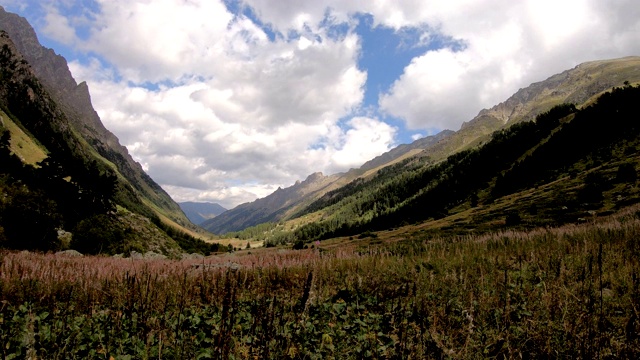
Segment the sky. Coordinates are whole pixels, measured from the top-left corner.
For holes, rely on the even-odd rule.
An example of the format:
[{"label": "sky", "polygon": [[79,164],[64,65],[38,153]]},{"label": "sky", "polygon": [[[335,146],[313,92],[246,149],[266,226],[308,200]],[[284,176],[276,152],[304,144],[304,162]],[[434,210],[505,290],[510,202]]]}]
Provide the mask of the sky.
[{"label": "sky", "polygon": [[262,197],[319,171],[327,175],[349,170],[397,146],[446,129],[457,130],[481,111],[505,100],[517,90],[586,61],[640,55],[640,7],[635,0],[403,0],[29,0],[0,0],[1,6],[30,20],[42,44],[65,57],[76,82],[87,81],[94,107],[105,124],[143,167],[176,201],[211,201],[229,208]]}]

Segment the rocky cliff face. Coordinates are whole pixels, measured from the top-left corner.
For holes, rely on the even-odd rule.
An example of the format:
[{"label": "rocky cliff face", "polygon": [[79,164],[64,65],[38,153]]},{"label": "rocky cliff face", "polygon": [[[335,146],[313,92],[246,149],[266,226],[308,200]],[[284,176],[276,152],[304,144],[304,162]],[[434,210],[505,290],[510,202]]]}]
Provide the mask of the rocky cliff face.
[{"label": "rocky cliff face", "polygon": [[640,57],[627,57],[613,60],[587,62],[579,65],[574,68],[552,76],[543,81],[534,83],[526,88],[521,89],[505,101],[489,109],[482,110],[478,116],[491,116],[507,124],[534,119],[540,113],[546,111],[551,107],[563,102],[572,103],[579,106],[587,102],[595,96],[616,86],[622,86],[625,81],[637,81],[640,77]]},{"label": "rocky cliff face", "polygon": [[17,49],[31,66],[35,75],[64,113],[75,130],[79,132],[89,145],[93,148],[103,157],[115,165],[127,184],[122,189],[130,194],[121,194],[122,198],[140,197],[141,202],[149,202],[164,215],[179,224],[185,226],[192,226],[179,207],[162,188],[145,173],[140,165],[132,159],[125,147],[120,144],[116,136],[105,128],[98,115],[92,107],[90,93],[86,83],[77,84],[69,70],[66,60],[51,49],[44,48],[39,42],[35,32],[26,19],[14,14],[8,13],[0,6],[0,28],[8,33]]}]

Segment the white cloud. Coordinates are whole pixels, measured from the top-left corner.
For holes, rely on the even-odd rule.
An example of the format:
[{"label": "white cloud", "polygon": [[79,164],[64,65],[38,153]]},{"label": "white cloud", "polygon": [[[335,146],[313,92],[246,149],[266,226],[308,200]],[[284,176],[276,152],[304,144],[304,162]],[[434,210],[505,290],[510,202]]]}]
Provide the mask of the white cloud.
[{"label": "white cloud", "polygon": [[[252,9],[262,23],[276,32],[275,40],[248,17],[231,14],[222,1],[204,0],[99,0],[100,11],[65,19],[62,11],[50,11],[44,21],[47,35],[96,57],[70,64],[77,81],[88,80],[94,104],[107,128],[113,131],[155,179],[178,200],[213,200],[229,206],[269,194],[279,186],[287,186],[315,171],[330,173],[355,167],[391,148],[399,130],[378,120],[377,110],[404,119],[409,128],[428,133],[443,128],[457,129],[462,122],[469,120],[481,109],[504,100],[519,88],[585,61],[640,53],[640,9],[633,0],[606,2],[594,0],[541,1],[477,0],[454,1],[384,0],[362,2],[351,0],[303,1],[244,0],[242,4]],[[371,13],[374,24],[400,30],[410,27],[421,30],[425,41],[451,40],[458,46],[435,49],[414,58],[388,91],[380,96],[380,108],[363,117],[362,103],[367,74],[357,67],[361,40],[355,32],[354,13]],[[348,25],[345,35],[329,37],[327,23]],[[83,25],[88,35],[79,38],[73,26]]]},{"label": "white cloud", "polygon": [[56,39],[62,43],[68,45],[72,45],[77,39],[75,29],[71,25],[68,18],[61,14],[59,12],[55,7],[48,7],[48,11],[45,17],[45,25],[43,28],[44,34],[49,37]]},{"label": "white cloud", "polygon": [[[287,186],[315,171],[333,172],[345,170],[389,149],[393,140],[393,129],[377,120],[352,120],[344,130],[336,126],[339,120],[348,116],[361,105],[366,74],[356,67],[360,40],[353,34],[336,39],[307,36],[269,41],[265,33],[245,17],[232,17],[221,4],[190,2],[184,10],[182,2],[166,0],[154,8],[148,3],[136,3],[126,7],[116,1],[104,2],[91,36],[83,45],[111,63],[120,75],[121,79],[101,62],[94,60],[87,63],[73,62],[71,68],[78,80],[87,80],[90,86],[93,102],[105,125],[117,135],[135,159],[141,162],[149,174],[178,200],[193,198],[216,201],[228,206],[267,195],[279,186]],[[354,146],[356,134],[366,134],[374,141],[366,146]],[[144,84],[158,82],[162,85],[151,89]],[[383,132],[378,138],[370,134],[377,129]]]},{"label": "white cloud", "polygon": [[[445,35],[460,40],[466,45],[458,51],[447,48],[428,52],[412,61],[387,94],[381,96],[380,105],[386,112],[404,118],[410,128],[421,129],[435,127],[457,130],[462,122],[471,119],[480,109],[492,106],[505,99],[520,88],[586,61],[631,55],[640,53],[640,17],[624,15],[629,11],[638,14],[638,7],[625,0],[614,5],[593,1],[572,0],[559,2],[532,0],[525,2],[483,1],[469,7],[455,5],[455,12],[446,6],[432,11],[431,15],[423,18]],[[409,20],[412,14],[429,14],[429,5],[415,7],[411,12],[401,11],[405,16],[401,24],[418,24],[418,19]],[[380,23],[393,24],[395,20],[381,16]]]},{"label": "white cloud", "polygon": [[339,151],[336,151],[332,156],[333,163],[336,168],[341,169],[349,167],[357,168],[367,161],[391,149],[394,142],[394,137],[397,130],[385,123],[375,119],[360,117],[354,117],[347,123],[350,127],[343,136],[343,143]]},{"label": "white cloud", "polygon": [[516,1],[502,0],[424,1],[416,0],[394,1],[384,0],[364,2],[351,0],[314,2],[279,1],[276,6],[269,0],[246,0],[261,17],[278,29],[301,28],[295,14],[302,14],[312,24],[323,17],[328,8],[337,19],[344,19],[357,12],[373,14],[374,24],[400,30],[409,26],[425,31],[423,39],[450,38],[463,45],[460,49],[443,48],[428,52],[414,59],[390,90],[380,98],[381,109],[392,115],[403,117],[410,128],[427,129],[435,127],[457,129],[462,122],[469,120],[482,108],[493,106],[521,88],[585,61],[640,54],[640,8],[634,0],[620,0],[612,2],[593,0],[538,0]]}]

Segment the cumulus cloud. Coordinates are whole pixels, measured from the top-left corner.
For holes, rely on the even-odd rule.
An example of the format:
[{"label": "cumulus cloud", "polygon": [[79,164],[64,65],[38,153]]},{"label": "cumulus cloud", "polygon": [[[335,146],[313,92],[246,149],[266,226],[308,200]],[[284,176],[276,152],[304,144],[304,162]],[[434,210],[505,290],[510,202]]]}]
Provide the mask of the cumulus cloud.
[{"label": "cumulus cloud", "polygon": [[54,38],[66,45],[72,45],[76,40],[76,36],[75,29],[71,25],[68,18],[59,13],[58,9],[54,7],[49,7],[50,10],[47,13],[45,17],[45,25],[43,29],[44,33],[49,37]]},{"label": "cumulus cloud", "polygon": [[[70,16],[54,3],[41,22],[46,35],[91,57],[72,62],[71,70],[78,81],[87,80],[95,107],[107,127],[114,132],[143,166],[176,200],[217,201],[228,207],[269,194],[280,186],[287,186],[315,171],[331,173],[355,167],[393,147],[400,129],[384,123],[385,116],[400,118],[413,133],[432,133],[434,129],[457,129],[463,121],[470,120],[481,108],[493,106],[521,88],[585,61],[640,53],[640,9],[633,0],[606,2],[591,0],[531,0],[514,2],[509,0],[421,1],[358,1],[352,0],[298,1],[241,0],[237,6],[251,12],[231,13],[222,0],[165,0],[161,1],[97,0],[99,6]],[[370,14],[374,26],[383,26],[401,33],[408,29],[421,34],[422,45],[429,45],[423,53],[413,58],[389,89],[382,89],[378,104],[363,105],[367,72],[358,67],[362,40],[356,30],[357,14]]]},{"label": "cumulus cloud", "polygon": [[388,150],[393,145],[396,129],[385,123],[378,120],[364,117],[354,117],[348,123],[350,129],[346,131],[343,137],[343,143],[339,151],[336,151],[332,156],[333,163],[336,168],[341,169],[349,167],[357,168],[365,162]]},{"label": "cumulus cloud", "polygon": [[640,53],[640,17],[629,16],[628,11],[638,14],[637,7],[626,1],[609,4],[593,1],[572,0],[568,1],[538,1],[516,2],[494,1],[474,2],[474,6],[461,6],[452,11],[447,6],[437,9],[429,9],[429,4],[407,12],[400,7],[399,16],[384,18],[382,14],[379,21],[390,26],[404,26],[416,22],[415,14],[425,13],[424,19],[444,35],[457,39],[464,45],[460,48],[449,47],[427,52],[421,56],[414,58],[388,92],[380,95],[380,106],[384,111],[404,119],[410,128],[419,129],[434,127],[457,130],[462,122],[471,119],[480,109],[492,106],[505,99],[520,88],[586,61],[631,55]]},{"label": "cumulus cloud", "polygon": [[390,115],[403,118],[410,129],[447,128],[457,130],[463,121],[470,120],[480,109],[493,106],[521,88],[585,61],[640,54],[640,9],[633,0],[606,2],[594,0],[569,0],[565,1],[543,0],[512,1],[504,0],[422,1],[418,0],[361,2],[353,0],[297,3],[293,0],[281,1],[275,6],[268,0],[245,0],[265,21],[280,29],[301,28],[300,24],[313,23],[329,12],[335,19],[345,19],[356,13],[367,13],[373,16],[374,26],[384,26],[400,31],[409,27],[423,31],[422,39],[428,43],[446,39],[449,44],[443,48],[436,47],[413,59],[390,89],[379,96],[380,109]]},{"label": "cumulus cloud", "polygon": [[[105,60],[111,67],[98,60],[71,63],[72,71],[77,78],[89,82],[94,104],[105,125],[115,133],[152,177],[178,200],[213,200],[229,207],[267,195],[279,186],[287,186],[315,171],[331,173],[345,170],[392,148],[395,129],[375,119],[349,119],[343,128],[338,122],[356,112],[362,101],[366,76],[356,65],[360,44],[356,34],[328,38],[319,30],[269,40],[265,32],[247,18],[230,14],[222,3],[166,1],[152,8],[147,2],[124,6],[128,1],[103,2],[89,39],[75,41]],[[358,135],[367,136],[371,143],[356,145]]]}]

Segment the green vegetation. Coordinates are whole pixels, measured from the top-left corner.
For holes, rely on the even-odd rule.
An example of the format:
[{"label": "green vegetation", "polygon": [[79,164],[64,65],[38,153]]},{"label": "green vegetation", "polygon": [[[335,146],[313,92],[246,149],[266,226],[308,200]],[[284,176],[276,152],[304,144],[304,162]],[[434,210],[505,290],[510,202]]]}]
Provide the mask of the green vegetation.
[{"label": "green vegetation", "polygon": [[[184,218],[177,205],[144,173],[140,184],[127,181],[119,170],[126,168],[127,161],[121,154],[98,142],[90,146],[71,124],[67,115],[52,98],[34,74],[29,65],[15,49],[5,32],[1,30],[0,38],[0,154],[0,248],[50,251],[64,249],[69,246],[69,240],[59,241],[58,231],[66,230],[75,235],[70,244],[73,248],[91,254],[102,253],[111,254],[134,251],[161,250],[165,255],[178,256],[182,252],[198,252],[205,254],[217,251],[217,246],[208,244],[181,231],[160,221],[157,215],[171,212],[172,208]],[[158,196],[158,202],[168,199],[162,208],[144,198],[150,187]],[[142,216],[129,216],[128,211]],[[107,160],[100,153],[113,160]]]},{"label": "green vegetation", "polygon": [[25,163],[33,165],[43,160],[47,157],[46,150],[34,140],[6,114],[0,110],[0,131],[6,130],[9,132],[10,142],[10,149]]},{"label": "green vegetation", "polygon": [[262,249],[252,255],[212,257],[196,261],[138,261],[108,258],[74,258],[26,253],[4,253],[0,255],[0,349],[4,358],[162,358],[309,359],[332,358],[537,358],[637,358],[640,354],[640,321],[636,310],[640,307],[640,213],[637,207],[589,224],[519,231],[507,231],[475,236],[414,237],[397,242],[386,240],[378,246],[363,238],[353,245],[293,251]]},{"label": "green vegetation", "polygon": [[[565,184],[554,184],[558,191],[544,195],[546,199],[557,200],[557,194],[571,211],[561,217],[545,208],[528,222],[528,226],[555,225],[576,221],[579,214],[588,211],[608,211],[620,207],[612,197],[625,197],[628,204],[638,201],[634,174],[638,164],[637,149],[640,142],[640,129],[636,124],[635,110],[637,101],[640,97],[640,87],[627,85],[602,95],[595,104],[581,110],[570,104],[563,104],[539,115],[535,121],[518,123],[508,128],[495,132],[489,142],[475,149],[462,151],[437,164],[432,164],[428,158],[410,158],[381,170],[370,180],[358,179],[346,186],[328,193],[297,215],[320,214],[312,218],[320,219],[298,227],[288,236],[282,234],[266,239],[273,243],[302,239],[306,241],[353,235],[367,231],[388,229],[404,225],[439,219],[479,206],[488,207],[502,197],[553,183],[559,179],[570,177],[569,182],[581,190],[571,189],[563,195],[558,192]],[[611,165],[626,167],[627,175],[615,175],[619,183],[627,183],[628,187],[609,187],[610,169]],[[515,214],[509,220],[517,219]]]}]

